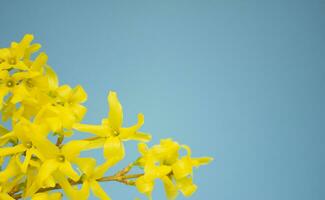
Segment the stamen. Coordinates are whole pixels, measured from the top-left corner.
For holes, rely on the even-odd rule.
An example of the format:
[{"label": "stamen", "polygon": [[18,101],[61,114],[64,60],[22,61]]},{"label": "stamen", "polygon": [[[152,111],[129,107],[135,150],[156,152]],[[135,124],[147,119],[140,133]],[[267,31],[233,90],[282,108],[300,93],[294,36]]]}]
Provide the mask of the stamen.
[{"label": "stamen", "polygon": [[25,143],[26,148],[30,149],[32,146],[33,146],[31,141],[29,141]]},{"label": "stamen", "polygon": [[12,80],[8,80],[6,84],[8,88],[9,87],[13,87],[14,85],[14,81]]},{"label": "stamen", "polygon": [[8,63],[11,65],[15,65],[17,62],[15,57],[12,57],[8,59]]},{"label": "stamen", "polygon": [[61,155],[57,156],[57,161],[62,162],[66,161],[65,160],[65,159],[64,155]]},{"label": "stamen", "polygon": [[116,136],[118,136],[120,134],[119,131],[118,131],[114,129],[113,131],[113,135]]},{"label": "stamen", "polygon": [[27,79],[26,81],[26,85],[31,88],[35,86],[34,85],[32,79]]}]

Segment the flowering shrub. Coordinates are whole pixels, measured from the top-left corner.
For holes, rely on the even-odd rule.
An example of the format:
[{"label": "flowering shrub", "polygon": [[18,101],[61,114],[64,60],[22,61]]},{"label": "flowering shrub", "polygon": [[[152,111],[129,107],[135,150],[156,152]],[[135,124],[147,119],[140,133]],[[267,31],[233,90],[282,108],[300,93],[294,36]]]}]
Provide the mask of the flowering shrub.
[{"label": "flowering shrub", "polygon": [[[104,200],[111,199],[99,183],[106,181],[116,181],[126,185],[135,186],[139,192],[145,194],[150,198],[154,187],[155,180],[159,179],[163,182],[166,193],[167,199],[175,199],[179,191],[186,196],[192,195],[198,187],[192,181],[193,168],[209,163],[212,159],[208,157],[192,158],[190,148],[185,145],[181,145],[171,139],[163,139],[160,143],[149,148],[145,142],[150,141],[151,137],[148,133],[138,131],[144,123],[144,114],[138,114],[138,120],[136,124],[130,127],[123,127],[123,111],[116,92],[111,91],[108,95],[108,102],[109,110],[107,118],[102,119],[101,124],[95,125],[80,123],[88,110],[83,104],[87,98],[87,94],[80,85],[73,88],[68,85],[59,85],[58,77],[51,67],[47,63],[47,55],[42,52],[32,59],[31,55],[40,49],[41,44],[31,44],[34,36],[27,34],[19,43],[13,42],[10,47],[0,49],[0,104],[2,121],[8,121],[7,126],[0,125],[0,200],[27,198],[34,200],[54,200],[61,199],[64,193],[69,199],[87,200],[91,193],[100,199]],[[111,176],[105,176],[106,172],[125,157],[124,142],[128,140],[139,141],[138,148],[140,155],[135,161]],[[88,157],[81,157],[79,153],[92,149],[102,149],[105,162],[98,164],[94,158]],[[65,137],[70,137],[79,132],[90,133],[89,137],[84,139],[64,141]],[[139,168],[143,172],[138,174],[130,174],[132,168]],[[179,154],[182,149],[187,153],[184,157]]]}]

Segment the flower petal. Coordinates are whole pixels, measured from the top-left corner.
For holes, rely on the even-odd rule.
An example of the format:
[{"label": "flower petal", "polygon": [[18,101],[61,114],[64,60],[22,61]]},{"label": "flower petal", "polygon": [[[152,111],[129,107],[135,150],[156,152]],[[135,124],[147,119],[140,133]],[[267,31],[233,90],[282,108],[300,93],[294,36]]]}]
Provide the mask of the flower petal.
[{"label": "flower petal", "polygon": [[91,189],[94,195],[95,196],[102,200],[110,200],[110,198],[102,188],[97,181],[91,181],[90,184]]},{"label": "flower petal", "polygon": [[165,176],[160,179],[163,181],[163,182],[165,190],[167,197],[168,200],[172,200],[176,199],[176,198],[178,194],[178,189],[177,187],[168,176]]},{"label": "flower petal", "polygon": [[76,158],[71,161],[76,164],[82,172],[83,173],[87,175],[88,176],[89,176],[94,172],[96,165],[96,160],[93,158]]},{"label": "flower petal", "polygon": [[154,183],[153,179],[151,179],[145,176],[142,176],[137,179],[135,184],[139,192],[145,194],[151,194],[152,190],[153,192],[154,187]]},{"label": "flower petal", "polygon": [[120,136],[118,136],[122,139],[129,139],[130,136],[134,135],[137,131],[138,130],[139,130],[144,123],[144,115],[140,113],[138,115],[138,120],[137,124],[134,125],[130,127],[126,128],[121,128],[120,131]]},{"label": "flower petal", "polygon": [[173,173],[176,179],[180,179],[192,174],[193,168],[193,166],[190,157],[186,156],[185,156],[172,165],[172,167]]},{"label": "flower petal", "polygon": [[58,88],[59,83],[58,78],[54,70],[49,66],[47,66],[46,69],[46,74],[48,78],[49,82],[49,86],[51,90],[52,88],[52,90]]},{"label": "flower petal", "polygon": [[89,146],[89,141],[81,140],[72,140],[62,146],[61,151],[65,156],[68,160],[72,159],[78,156],[82,150],[87,150],[88,144]]},{"label": "flower petal", "polygon": [[122,126],[123,118],[123,112],[122,107],[118,99],[116,92],[110,91],[108,96],[109,112],[108,118],[111,126],[112,126],[113,129],[117,129],[117,130]]},{"label": "flower petal", "polygon": [[56,179],[64,191],[69,198],[69,199],[76,200],[74,199],[83,200],[87,200],[89,196],[89,189],[90,189],[88,181],[83,182],[82,187],[80,190],[73,188],[66,178],[61,174],[59,173],[54,173],[55,179]]},{"label": "flower petal", "polygon": [[0,148],[0,156],[5,156],[18,153],[22,152],[26,150],[26,147],[22,144],[17,145],[12,147],[4,147]]},{"label": "flower petal", "polygon": [[79,131],[81,132],[85,132],[94,134],[99,136],[104,137],[108,136],[109,133],[108,132],[106,128],[100,125],[92,125],[84,124],[76,123],[78,124],[74,124],[73,127],[74,129]]},{"label": "flower petal", "polygon": [[87,94],[83,88],[83,87],[79,85],[77,86],[73,89],[73,93],[70,99],[71,102],[76,103],[82,103],[86,101],[87,99]]},{"label": "flower petal", "polygon": [[65,175],[70,178],[74,181],[78,181],[80,178],[79,174],[75,172],[71,164],[69,163],[71,162],[66,161],[62,163],[60,163],[59,167],[59,171],[63,173]]},{"label": "flower petal", "polygon": [[15,199],[11,197],[11,196],[6,193],[0,193],[0,199],[3,200],[15,200]]},{"label": "flower petal", "polygon": [[34,71],[42,72],[43,66],[45,66],[46,63],[48,59],[48,56],[43,52],[41,53],[37,56],[35,60],[31,66],[31,70]]},{"label": "flower petal", "polygon": [[190,177],[186,177],[178,180],[176,180],[176,183],[179,189],[185,197],[189,197],[190,196],[197,190],[197,186],[192,182],[192,178]]},{"label": "flower petal", "polygon": [[106,139],[104,146],[104,157],[107,159],[115,159],[120,160],[124,158],[125,154],[124,146],[120,139],[117,137],[110,137]]}]

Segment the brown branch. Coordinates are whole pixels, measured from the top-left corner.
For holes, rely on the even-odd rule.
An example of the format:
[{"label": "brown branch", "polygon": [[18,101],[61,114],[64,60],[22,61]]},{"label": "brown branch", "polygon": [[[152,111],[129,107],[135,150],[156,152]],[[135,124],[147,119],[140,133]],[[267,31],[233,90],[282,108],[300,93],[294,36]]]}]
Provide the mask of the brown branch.
[{"label": "brown branch", "polygon": [[60,136],[57,138],[56,145],[57,146],[59,147],[62,143],[64,139],[64,136]]}]

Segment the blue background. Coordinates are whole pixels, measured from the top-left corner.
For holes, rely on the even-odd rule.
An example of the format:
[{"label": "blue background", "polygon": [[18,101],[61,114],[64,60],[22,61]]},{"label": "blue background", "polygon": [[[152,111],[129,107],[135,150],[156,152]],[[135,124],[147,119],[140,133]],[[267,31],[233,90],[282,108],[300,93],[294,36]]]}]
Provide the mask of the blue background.
[{"label": "blue background", "polygon": [[[7,46],[11,40],[20,40],[24,33],[33,33],[49,56],[49,64],[58,72],[61,82],[73,85],[82,84],[90,96],[87,105],[89,109],[85,122],[98,123],[107,113],[106,96],[109,90],[116,90],[124,107],[127,125],[134,123],[138,112],[144,112],[146,119],[143,130],[153,133],[153,145],[161,138],[171,137],[192,147],[194,156],[212,155],[216,161],[197,170],[194,178],[200,189],[190,199],[254,200],[325,199],[324,174],[325,82],[325,1],[308,0],[304,1],[255,1],[245,0],[204,1],[176,0],[166,1],[23,1],[1,0],[0,13],[0,46]],[[102,184],[113,199],[133,199],[141,196],[135,189],[115,183]],[[127,163],[137,156],[135,142],[129,142]],[[154,193],[154,199],[165,199],[160,183]],[[96,152],[97,160],[102,161],[102,152]]]}]

